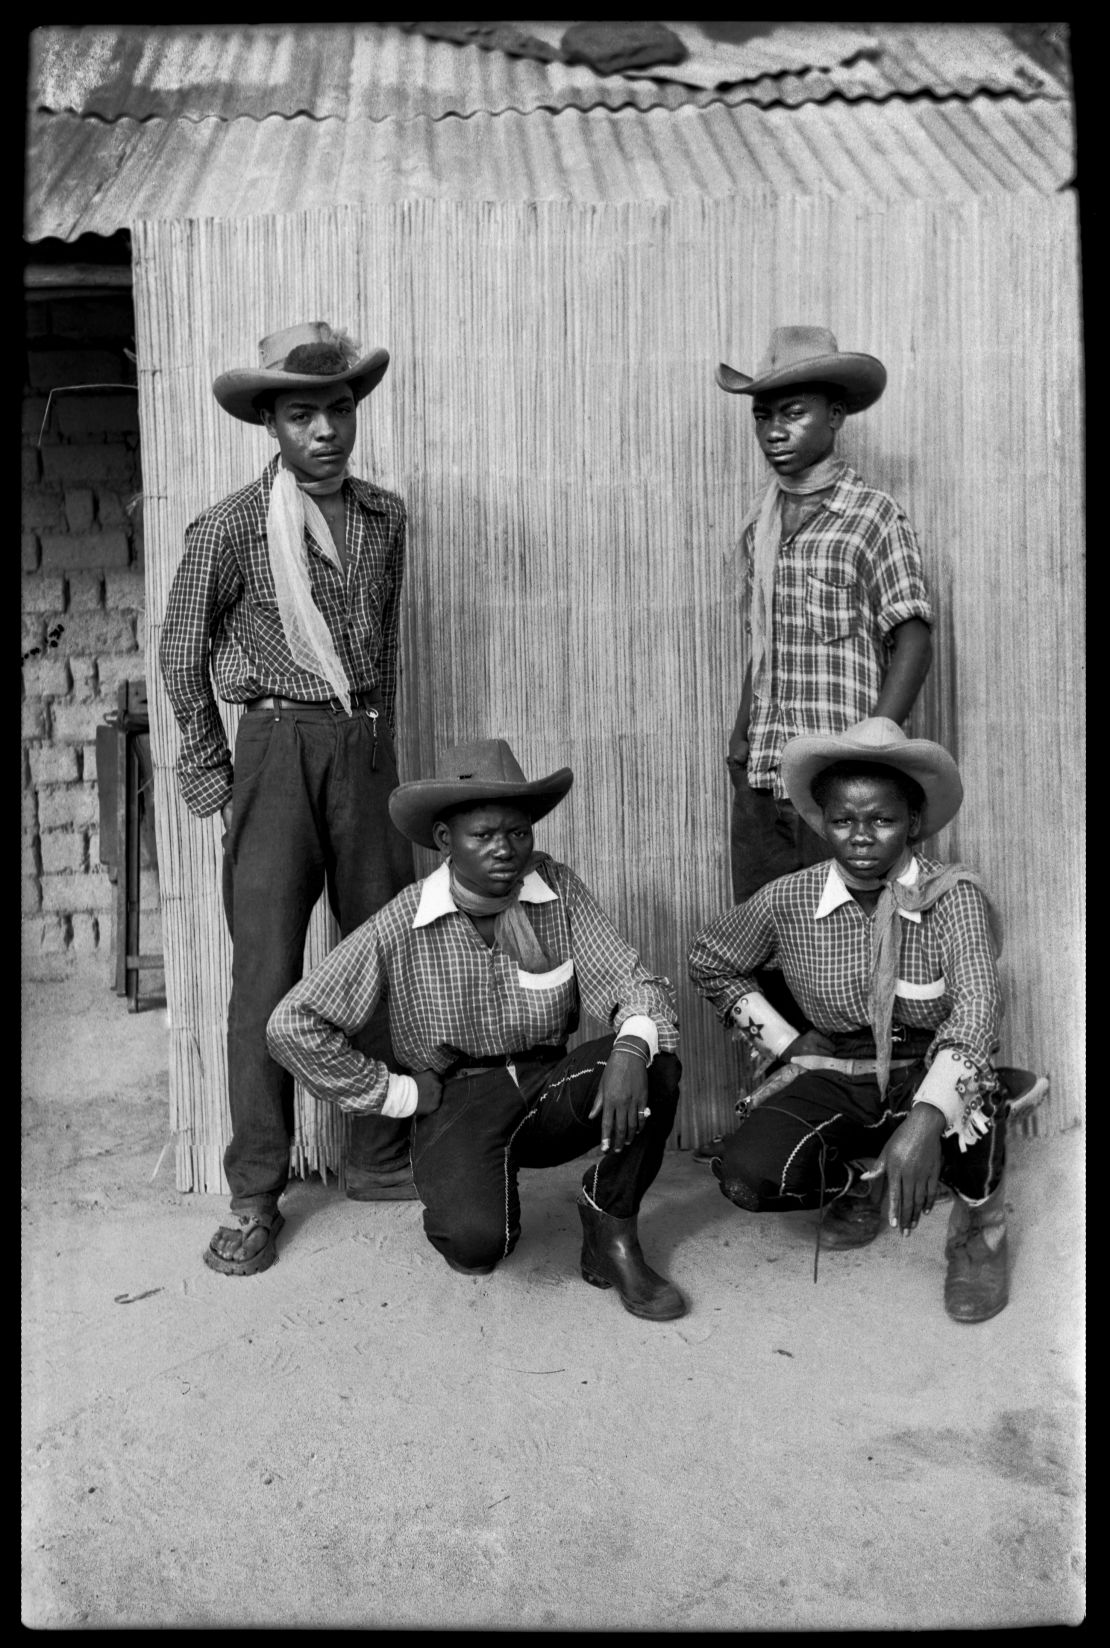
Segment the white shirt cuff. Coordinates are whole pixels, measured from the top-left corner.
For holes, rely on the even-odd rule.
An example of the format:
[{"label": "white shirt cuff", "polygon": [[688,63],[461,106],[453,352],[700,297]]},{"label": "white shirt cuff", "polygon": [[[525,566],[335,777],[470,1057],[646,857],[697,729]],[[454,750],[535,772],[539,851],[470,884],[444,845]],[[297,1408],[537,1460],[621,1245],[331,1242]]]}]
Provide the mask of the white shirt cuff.
[{"label": "white shirt cuff", "polygon": [[956,1134],[961,1150],[965,1150],[988,1131],[989,1123],[982,1113],[979,1097],[979,1078],[975,1063],[949,1046],[939,1051],[913,1098],[913,1104],[929,1103],[944,1114],[946,1125],[943,1137]]},{"label": "white shirt cuff", "polygon": [[380,1113],[383,1117],[402,1118],[415,1114],[418,1098],[418,1091],[415,1079],[409,1075],[403,1075],[390,1072],[388,1078],[388,1091]]},{"label": "white shirt cuff", "polygon": [[649,1065],[659,1051],[658,1029],[653,1019],[646,1015],[632,1015],[623,1021],[618,1030],[618,1036],[630,1035],[640,1038],[647,1044],[649,1053]]},{"label": "white shirt cuff", "polygon": [[756,1047],[769,1053],[772,1058],[778,1058],[800,1033],[784,1019],[759,992],[751,992],[736,1002],[732,1013],[733,1023],[745,1032],[746,1039]]}]

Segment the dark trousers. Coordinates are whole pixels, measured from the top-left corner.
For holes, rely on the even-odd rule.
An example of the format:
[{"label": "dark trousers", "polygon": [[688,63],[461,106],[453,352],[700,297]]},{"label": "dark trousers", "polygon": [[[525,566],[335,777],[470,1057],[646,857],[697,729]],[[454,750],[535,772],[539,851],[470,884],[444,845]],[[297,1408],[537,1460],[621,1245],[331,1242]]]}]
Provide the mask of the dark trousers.
[{"label": "dark trousers", "polygon": [[[751,788],[744,768],[731,765],[732,797],[730,828],[730,857],[734,902],[744,902],[768,882],[832,857],[827,843],[800,816],[789,800],[777,800],[769,789]],[[777,969],[762,969],[756,974],[761,991],[773,1007],[800,1032],[811,1027]]]},{"label": "dark trousers", "polygon": [[[851,1183],[850,1160],[876,1156],[909,1112],[912,1099],[926,1072],[920,1059],[906,1069],[892,1071],[884,1105],[874,1077],[851,1078],[832,1071],[807,1071],[764,1105],[756,1107],[720,1147],[722,1189],[733,1200],[730,1187],[742,1186],[740,1205],[752,1211],[791,1211],[816,1208],[838,1197]],[[983,1201],[1000,1184],[1005,1160],[1005,1124],[1004,1095],[985,1101],[984,1112],[991,1120],[989,1131],[963,1153],[955,1136],[941,1140],[941,1181],[970,1202]]]},{"label": "dark trousers", "polygon": [[734,903],[743,902],[770,881],[832,857],[828,844],[799,815],[789,800],[777,800],[769,789],[751,788],[745,768],[729,766],[733,792],[730,827],[730,855]]},{"label": "dark trousers", "polygon": [[[588,1119],[615,1038],[611,1036],[586,1043],[541,1073],[517,1064],[523,1092],[502,1067],[446,1081],[441,1108],[417,1120],[412,1151],[413,1176],[424,1207],[424,1228],[429,1241],[440,1253],[469,1268],[495,1264],[512,1252],[520,1233],[519,1167],[548,1167],[571,1161],[600,1144],[602,1118]],[[675,1054],[658,1053],[648,1070],[648,1107],[651,1113],[632,1142],[618,1152],[609,1150],[585,1172],[582,1186],[600,1209],[623,1219],[637,1214],[644,1194],[657,1175],[676,1112],[681,1067]]]},{"label": "dark trousers", "polygon": [[[351,715],[325,707],[260,709],[243,714],[236,739],[232,822],[224,842],[224,903],[233,942],[232,988],[228,1014],[228,1068],[232,1137],[223,1159],[235,1211],[274,1206],[287,1181],[294,1112],[294,1078],[269,1056],[265,1036],[267,1020],[277,1004],[302,975],[306,934],[311,913],[324,888],[343,937],[351,932],[413,880],[412,851],[390,820],[386,800],[398,781],[393,749],[383,713],[375,724],[363,708]],[[385,1170],[407,1163],[410,1122],[375,1118],[351,1120],[346,1160],[353,1167]],[[353,1042],[363,1051],[395,1068],[384,1003]]]}]

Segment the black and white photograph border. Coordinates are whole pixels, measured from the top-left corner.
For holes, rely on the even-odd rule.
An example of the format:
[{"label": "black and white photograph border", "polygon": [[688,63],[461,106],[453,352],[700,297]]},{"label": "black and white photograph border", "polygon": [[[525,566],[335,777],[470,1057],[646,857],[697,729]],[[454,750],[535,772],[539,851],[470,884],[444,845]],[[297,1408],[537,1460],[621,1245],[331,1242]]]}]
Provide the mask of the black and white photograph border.
[{"label": "black and white photograph border", "polygon": [[[523,23],[43,25],[27,35],[21,554],[22,1624],[33,1629],[218,1628],[696,1632],[1030,1628],[1084,1621],[1083,327],[1077,127],[1083,35],[1064,23]],[[528,780],[572,768],[573,786],[535,828],[535,849],[574,871],[675,1010],[682,1092],[662,1163],[611,1271],[586,1285],[582,1176],[605,1152],[519,1172],[520,1228],[502,1262],[464,1274],[433,1245],[419,1183],[367,1191],[354,1142],[364,1122],[295,1080],[281,1215],[234,1246],[228,1196],[244,1204],[228,1058],[232,989],[244,1000],[240,781],[231,804],[231,750],[258,709],[327,695],[251,676],[250,629],[214,619],[196,672],[211,713],[181,711],[181,569],[223,501],[248,490],[257,561],[266,558],[270,460],[290,461],[283,421],[231,414],[212,387],[228,375],[276,388],[301,358],[280,337],[318,321],[343,360],[302,369],[353,384],[346,537],[332,545],[336,582],[388,543],[393,569],[365,647],[334,623],[372,757],[405,784],[441,775],[446,752],[502,739]],[[713,1165],[740,1117],[788,1102],[790,1077],[690,979],[690,946],[738,902],[733,813],[745,676],[752,668],[750,558],[771,463],[752,411],[771,417],[794,329],[820,330],[833,392],[837,353],[882,363],[881,398],[837,421],[836,470],[891,503],[920,561],[932,656],[894,720],[958,764],[963,804],[921,845],[921,857],[974,871],[998,918],[1000,1027],[991,1063],[1014,1077],[998,1212],[1008,1236],[1007,1304],[981,1321],[945,1309],[951,1231],[964,1203],[943,1183],[917,1228],[836,1242],[825,1210],[735,1206]],[[331,887],[309,919],[302,968],[312,974],[361,920]],[[635,1290],[659,1271],[685,1308],[652,1321]],[[392,1073],[386,1114],[423,1118],[424,1087]],[[337,485],[317,478],[306,522],[328,536]],[[616,1030],[583,1004],[571,1047]],[[430,878],[440,853],[414,846],[411,875]],[[389,353],[370,390],[355,363]]]}]

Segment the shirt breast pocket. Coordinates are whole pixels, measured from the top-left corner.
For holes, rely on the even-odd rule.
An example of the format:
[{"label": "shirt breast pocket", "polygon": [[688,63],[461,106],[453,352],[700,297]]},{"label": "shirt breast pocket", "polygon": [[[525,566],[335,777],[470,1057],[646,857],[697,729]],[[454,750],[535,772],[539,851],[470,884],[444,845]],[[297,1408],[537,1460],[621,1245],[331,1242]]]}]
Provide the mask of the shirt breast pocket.
[{"label": "shirt breast pocket", "polygon": [[528,1039],[537,1041],[562,1039],[569,1021],[577,1006],[577,984],[573,959],[543,974],[529,973],[518,966],[516,972],[515,1008],[521,1029]]},{"label": "shirt breast pocket", "polygon": [[277,595],[270,561],[268,541],[264,533],[251,533],[245,554],[241,557],[245,597],[252,607],[277,612]]},{"label": "shirt breast pocket", "polygon": [[822,643],[827,644],[849,637],[857,632],[859,627],[859,612],[856,585],[831,582],[807,572],[806,583],[805,610],[807,627]]}]

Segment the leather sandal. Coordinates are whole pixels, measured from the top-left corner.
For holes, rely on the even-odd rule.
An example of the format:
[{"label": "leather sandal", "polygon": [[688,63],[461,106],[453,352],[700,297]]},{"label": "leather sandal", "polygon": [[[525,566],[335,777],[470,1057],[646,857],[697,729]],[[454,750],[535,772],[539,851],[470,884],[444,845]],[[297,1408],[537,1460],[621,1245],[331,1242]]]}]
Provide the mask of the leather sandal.
[{"label": "leather sandal", "polygon": [[275,1209],[268,1211],[254,1211],[242,1214],[230,1213],[220,1228],[235,1232],[243,1243],[257,1227],[267,1231],[267,1242],[253,1257],[243,1259],[227,1258],[216,1252],[210,1244],[203,1254],[204,1263],[210,1268],[222,1274],[236,1276],[249,1276],[268,1269],[277,1258],[276,1238],[285,1223],[282,1215]]}]

